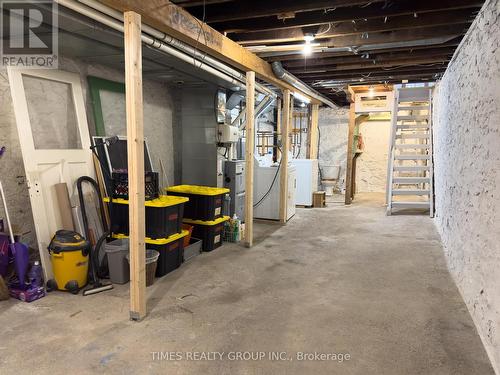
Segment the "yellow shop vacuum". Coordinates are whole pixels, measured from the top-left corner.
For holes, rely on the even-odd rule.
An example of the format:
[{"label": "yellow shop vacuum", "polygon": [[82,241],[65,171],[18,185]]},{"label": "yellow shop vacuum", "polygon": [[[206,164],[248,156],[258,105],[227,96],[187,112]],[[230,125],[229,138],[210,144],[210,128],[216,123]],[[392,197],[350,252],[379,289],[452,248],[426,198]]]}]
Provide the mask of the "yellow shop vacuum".
[{"label": "yellow shop vacuum", "polygon": [[79,290],[87,284],[89,260],[90,243],[79,234],[73,231],[63,230],[58,230],[48,246],[48,250],[51,256],[51,262],[54,276],[55,277],[47,282],[47,291],[58,290],[69,291],[74,294],[78,294]]}]

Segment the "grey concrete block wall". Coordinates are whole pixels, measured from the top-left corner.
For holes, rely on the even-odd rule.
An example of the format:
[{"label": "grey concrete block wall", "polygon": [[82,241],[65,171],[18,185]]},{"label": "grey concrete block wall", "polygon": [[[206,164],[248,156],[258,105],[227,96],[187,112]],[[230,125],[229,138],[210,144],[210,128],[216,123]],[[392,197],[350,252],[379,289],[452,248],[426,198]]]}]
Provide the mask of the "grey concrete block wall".
[{"label": "grey concrete block wall", "polygon": [[500,374],[500,170],[500,0],[487,0],[456,53],[443,78],[439,83],[434,96],[434,128],[436,216],[435,222],[441,236],[449,268],[468,307],[496,371]]},{"label": "grey concrete block wall", "polygon": [[[23,240],[33,248],[37,248],[35,232],[21,151],[12,102],[7,72],[4,68],[0,72],[0,147],[6,146],[7,151],[0,160],[0,176],[6,192],[12,222],[24,233]],[[144,80],[144,109],[145,135],[149,140],[155,168],[159,168],[158,158],[162,157],[168,178],[171,183],[174,179],[174,161],[172,123],[172,101],[169,88],[165,84]],[[124,73],[105,67],[62,57],[59,63],[59,69],[80,74],[85,101],[90,134],[95,134],[95,128],[90,96],[87,83],[87,76],[91,75],[115,81],[124,81]],[[117,131],[122,135],[126,134],[126,127],[124,113],[118,113],[120,108],[109,108],[103,107],[104,117],[115,112],[115,123]],[[0,217],[4,217],[2,208],[0,203]]]}]

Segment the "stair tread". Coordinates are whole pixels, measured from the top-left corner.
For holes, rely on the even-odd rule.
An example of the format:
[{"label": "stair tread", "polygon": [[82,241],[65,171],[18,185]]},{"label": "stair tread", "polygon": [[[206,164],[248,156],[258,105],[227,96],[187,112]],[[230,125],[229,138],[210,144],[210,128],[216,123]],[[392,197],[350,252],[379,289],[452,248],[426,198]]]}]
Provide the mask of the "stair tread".
[{"label": "stair tread", "polygon": [[430,194],[430,190],[426,189],[393,189],[392,192],[393,195],[428,195]]},{"label": "stair tread", "polygon": [[402,106],[398,106],[398,111],[416,110],[427,110],[429,109],[429,105],[418,105],[412,106],[404,105]]},{"label": "stair tread", "polygon": [[430,202],[426,201],[425,202],[405,201],[393,201],[392,203],[391,201],[392,208],[429,208],[430,206]]},{"label": "stair tread", "polygon": [[431,178],[427,177],[393,177],[393,183],[408,183],[412,182],[419,183],[429,182]]},{"label": "stair tread", "polygon": [[417,171],[426,171],[430,170],[430,166],[394,166],[393,169],[395,171],[400,171],[398,172],[406,171],[410,172]]},{"label": "stair tread", "polygon": [[393,147],[400,149],[429,149],[431,145],[427,144],[397,144]]},{"label": "stair tread", "polygon": [[427,133],[422,133],[424,134],[398,134],[396,135],[396,139],[429,139],[430,137],[431,136]]},{"label": "stair tread", "polygon": [[395,159],[398,160],[426,160],[430,159],[429,155],[408,155],[402,154],[404,155],[395,155]]},{"label": "stair tread", "polygon": [[397,118],[398,121],[405,120],[409,121],[414,120],[418,120],[423,121],[428,120],[429,115],[398,115]]},{"label": "stair tread", "polygon": [[415,124],[411,125],[407,124],[397,124],[397,129],[402,130],[408,130],[421,129],[425,129],[427,130],[431,127],[427,124]]}]

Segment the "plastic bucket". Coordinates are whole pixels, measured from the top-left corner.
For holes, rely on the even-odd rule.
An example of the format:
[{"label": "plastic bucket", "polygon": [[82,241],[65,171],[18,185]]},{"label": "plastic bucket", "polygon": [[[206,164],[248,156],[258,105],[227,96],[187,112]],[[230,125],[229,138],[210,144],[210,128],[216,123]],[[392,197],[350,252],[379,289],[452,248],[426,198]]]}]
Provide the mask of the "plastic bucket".
[{"label": "plastic bucket", "polygon": [[[160,253],[156,250],[146,249],[146,258],[145,262],[146,268],[146,286],[149,286],[153,284],[155,279],[155,275],[157,266],[157,261],[159,257]],[[129,262],[129,254],[127,254],[126,258]]]},{"label": "plastic bucket", "polygon": [[104,248],[108,261],[109,275],[111,283],[121,284],[125,284],[130,280],[129,265],[128,260],[127,262],[126,257],[129,253],[129,239],[117,239],[105,244]]}]

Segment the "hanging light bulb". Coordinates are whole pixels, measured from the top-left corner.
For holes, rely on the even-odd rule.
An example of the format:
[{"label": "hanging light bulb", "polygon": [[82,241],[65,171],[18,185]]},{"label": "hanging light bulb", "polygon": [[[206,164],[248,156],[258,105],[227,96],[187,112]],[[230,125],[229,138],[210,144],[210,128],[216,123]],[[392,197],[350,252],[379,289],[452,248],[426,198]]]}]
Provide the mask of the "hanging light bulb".
[{"label": "hanging light bulb", "polygon": [[304,38],[305,42],[303,48],[303,54],[306,56],[308,56],[312,54],[312,47],[311,42],[315,39],[314,35],[310,34],[308,34],[304,36]]},{"label": "hanging light bulb", "polygon": [[375,91],[373,87],[374,86],[370,86],[368,91],[368,95],[371,99],[372,98],[375,96]]}]

